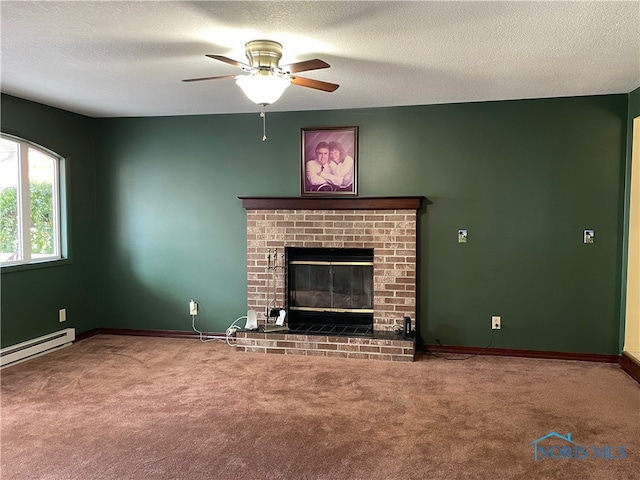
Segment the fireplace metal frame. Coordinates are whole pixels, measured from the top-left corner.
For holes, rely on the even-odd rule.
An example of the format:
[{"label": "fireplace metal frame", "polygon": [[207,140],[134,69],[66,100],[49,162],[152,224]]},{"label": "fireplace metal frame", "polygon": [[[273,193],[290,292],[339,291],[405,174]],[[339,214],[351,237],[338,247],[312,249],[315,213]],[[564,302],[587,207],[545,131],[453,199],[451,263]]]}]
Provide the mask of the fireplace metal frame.
[{"label": "fireplace metal frame", "polygon": [[[374,300],[373,289],[374,250],[369,248],[356,249],[352,248],[319,248],[289,247],[285,249],[286,267],[286,303],[290,328],[297,330],[303,329],[323,332],[341,330],[355,331],[356,326],[370,333],[373,329],[374,311],[373,304]],[[301,265],[337,267],[344,266],[360,266],[371,267],[371,300],[371,308],[336,308],[333,299],[333,293],[330,285],[329,292],[331,296],[330,304],[322,307],[294,305],[292,286],[292,278],[291,266]]]}]

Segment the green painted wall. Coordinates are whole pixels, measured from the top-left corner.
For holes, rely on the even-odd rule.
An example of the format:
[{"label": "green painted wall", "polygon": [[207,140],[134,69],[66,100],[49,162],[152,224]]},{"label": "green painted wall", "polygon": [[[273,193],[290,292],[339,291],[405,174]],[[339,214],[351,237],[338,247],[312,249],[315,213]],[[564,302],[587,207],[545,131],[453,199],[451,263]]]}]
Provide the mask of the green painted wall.
[{"label": "green painted wall", "polygon": [[[94,129],[92,119],[2,94],[1,102],[1,130],[46,147],[65,157],[68,170],[69,189],[68,194],[70,260],[61,265],[31,268],[3,268],[1,278],[1,341],[2,347],[14,344],[67,327],[75,327],[79,333],[96,327],[96,252],[95,185]],[[66,308],[68,320],[64,323],[58,323],[58,312],[59,308]]]},{"label": "green painted wall", "polygon": [[629,94],[629,118],[630,120],[640,115],[640,87],[639,87],[633,91]]},{"label": "green painted wall", "polygon": [[[356,125],[360,127],[359,192],[360,196],[425,195],[434,202],[420,220],[419,319],[421,334],[427,343],[484,346],[490,341],[490,315],[503,315],[503,329],[494,335],[493,347],[614,354],[619,352],[623,203],[628,95],[353,110],[267,113],[268,142],[261,142],[261,123],[257,114],[95,120],[97,140],[96,156],[98,231],[98,325],[103,327],[190,330],[187,302],[192,298],[201,304],[196,326],[207,331],[222,331],[246,310],[245,213],[237,196],[294,196],[299,194],[299,139],[301,127]],[[592,245],[582,245],[582,229],[595,228],[597,241]],[[469,243],[461,246],[455,242],[459,227],[469,230]]]},{"label": "green painted wall", "polygon": [[[503,316],[503,329],[493,336],[494,347],[612,354],[619,352],[627,121],[640,102],[638,91],[628,95],[353,110],[267,113],[268,142],[260,142],[261,126],[258,114],[124,119],[93,119],[2,95],[2,129],[48,147],[68,158],[70,182],[71,263],[58,267],[2,271],[2,347],[58,329],[57,309],[68,308],[68,325],[84,331],[99,327],[190,330],[187,302],[192,297],[201,304],[196,326],[206,331],[222,331],[246,310],[245,213],[237,196],[295,196],[299,194],[299,128],[329,125],[358,125],[360,129],[360,196],[425,195],[433,201],[420,221],[419,318],[421,333],[427,343],[484,346],[490,341],[489,319],[494,313]],[[580,242],[583,228],[596,229],[596,244],[585,246]],[[469,244],[456,244],[458,228],[469,229]]]}]

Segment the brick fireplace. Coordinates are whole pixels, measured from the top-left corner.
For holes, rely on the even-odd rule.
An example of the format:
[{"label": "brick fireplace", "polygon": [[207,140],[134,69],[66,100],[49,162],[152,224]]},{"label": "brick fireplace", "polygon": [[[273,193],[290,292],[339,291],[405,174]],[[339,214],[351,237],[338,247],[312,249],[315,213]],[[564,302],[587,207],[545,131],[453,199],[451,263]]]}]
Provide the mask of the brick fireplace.
[{"label": "brick fireplace", "polygon": [[[404,316],[410,317],[415,326],[416,300],[417,216],[424,197],[341,198],[290,197],[281,198],[241,197],[247,216],[247,307],[258,312],[259,318],[264,319],[266,309],[275,295],[280,307],[285,305],[285,275],[284,268],[277,272],[275,289],[272,283],[268,255],[277,252],[282,266],[285,247],[346,248],[374,249],[374,265],[373,338],[348,338],[341,340],[333,338],[294,338],[302,335],[238,332],[238,347],[247,351],[270,351],[274,353],[320,354],[381,359],[413,359],[414,342],[399,338],[400,344],[393,344],[395,331],[402,328]],[[305,348],[293,348],[298,344],[305,344]],[[346,349],[339,347],[341,342],[345,344]],[[317,344],[308,349],[310,343]]]}]

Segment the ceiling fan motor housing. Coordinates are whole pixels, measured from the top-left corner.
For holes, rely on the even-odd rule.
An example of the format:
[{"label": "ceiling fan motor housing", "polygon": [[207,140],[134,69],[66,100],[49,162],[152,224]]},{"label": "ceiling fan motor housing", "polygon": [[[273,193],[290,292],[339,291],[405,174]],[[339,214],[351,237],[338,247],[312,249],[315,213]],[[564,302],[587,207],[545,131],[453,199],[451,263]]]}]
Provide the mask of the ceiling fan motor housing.
[{"label": "ceiling fan motor housing", "polygon": [[258,69],[260,73],[265,72],[272,72],[279,68],[279,62],[282,56],[282,45],[277,42],[269,40],[256,40],[248,42],[245,46],[247,57],[251,66]]}]

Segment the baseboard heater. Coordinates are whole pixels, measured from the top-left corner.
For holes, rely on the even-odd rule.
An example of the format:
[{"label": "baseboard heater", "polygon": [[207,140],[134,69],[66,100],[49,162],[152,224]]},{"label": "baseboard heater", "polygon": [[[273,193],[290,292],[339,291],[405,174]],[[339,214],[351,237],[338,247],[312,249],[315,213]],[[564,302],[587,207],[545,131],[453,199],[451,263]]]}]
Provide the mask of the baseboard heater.
[{"label": "baseboard heater", "polygon": [[46,354],[59,349],[70,345],[75,339],[75,328],[68,328],[59,331],[23,342],[22,343],[7,347],[0,350],[0,368],[18,363],[27,359]]}]

